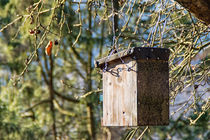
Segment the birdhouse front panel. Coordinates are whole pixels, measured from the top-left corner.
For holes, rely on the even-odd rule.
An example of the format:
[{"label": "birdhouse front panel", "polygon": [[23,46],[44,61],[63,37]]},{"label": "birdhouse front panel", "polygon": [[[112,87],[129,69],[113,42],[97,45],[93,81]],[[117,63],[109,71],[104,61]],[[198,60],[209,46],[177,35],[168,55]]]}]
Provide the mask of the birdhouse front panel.
[{"label": "birdhouse front panel", "polygon": [[108,64],[108,70],[104,73],[103,74],[103,122],[103,126],[136,126],[137,124],[137,84],[136,61],[135,61],[130,58],[125,58],[123,59],[124,63],[121,63],[121,60],[113,61]]}]

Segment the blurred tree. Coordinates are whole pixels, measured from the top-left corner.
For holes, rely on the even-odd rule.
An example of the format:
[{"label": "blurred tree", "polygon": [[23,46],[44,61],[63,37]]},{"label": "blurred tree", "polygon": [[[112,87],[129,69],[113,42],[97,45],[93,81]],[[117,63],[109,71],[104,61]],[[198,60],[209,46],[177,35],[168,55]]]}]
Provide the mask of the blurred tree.
[{"label": "blurred tree", "polygon": [[[0,98],[0,139],[107,139],[111,138],[116,139],[124,138],[127,139],[135,138],[139,139],[143,137],[147,139],[171,139],[175,138],[186,139],[209,139],[209,133],[208,128],[209,114],[209,94],[209,53],[209,28],[201,22],[192,17],[187,11],[172,1],[150,1],[132,0],[110,1],[90,0],[86,1],[50,0],[30,0],[26,2],[23,0],[1,0],[0,5]],[[170,79],[171,121],[169,126],[161,127],[140,127],[124,129],[107,128],[101,127],[102,105],[100,98],[102,82],[100,73],[101,71],[94,69],[94,59],[112,54],[114,48],[117,53],[119,50],[137,46],[146,47],[162,47],[169,48],[171,52],[170,61]],[[52,52],[49,56],[45,54],[45,48],[50,40],[53,42]]]}]

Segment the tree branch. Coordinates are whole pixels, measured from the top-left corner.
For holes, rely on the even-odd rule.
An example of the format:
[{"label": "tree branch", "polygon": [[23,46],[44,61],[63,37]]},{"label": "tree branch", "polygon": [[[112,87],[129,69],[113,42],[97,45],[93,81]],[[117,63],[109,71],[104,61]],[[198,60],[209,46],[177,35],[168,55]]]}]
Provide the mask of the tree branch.
[{"label": "tree branch", "polygon": [[50,99],[45,99],[33,105],[24,111],[27,112],[40,105],[46,103],[50,102]]},{"label": "tree branch", "polygon": [[86,63],[84,60],[79,54],[74,47],[71,46],[71,50],[72,50],[76,57],[80,62],[81,63],[82,63],[85,67]]},{"label": "tree branch", "polygon": [[51,105],[50,103],[50,108],[52,115],[53,123],[52,127],[54,138],[54,140],[58,139],[57,138],[56,123],[56,116],[54,106],[53,99],[54,101],[54,93],[53,78],[53,73],[54,65],[52,55],[50,55],[50,64],[49,79],[49,85],[48,85],[50,93],[50,97],[51,101],[50,99]]},{"label": "tree branch", "polygon": [[70,102],[77,103],[81,102],[80,101],[76,99],[69,97],[66,96],[61,94],[54,90],[54,92],[53,90],[54,94],[61,98]]},{"label": "tree branch", "polygon": [[56,109],[58,109],[58,111],[65,115],[71,116],[75,116],[75,113],[73,113],[63,109],[58,103],[56,100],[53,100],[53,102],[55,106]]}]

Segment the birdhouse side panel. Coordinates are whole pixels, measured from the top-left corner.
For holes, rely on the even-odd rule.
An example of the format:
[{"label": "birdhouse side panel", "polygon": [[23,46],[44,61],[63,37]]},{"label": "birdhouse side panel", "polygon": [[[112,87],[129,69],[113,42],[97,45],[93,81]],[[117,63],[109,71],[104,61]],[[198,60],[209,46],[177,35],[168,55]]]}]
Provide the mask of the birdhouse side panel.
[{"label": "birdhouse side panel", "polygon": [[108,71],[103,73],[103,125],[106,126],[136,126],[137,124],[137,79],[136,66],[136,62],[130,58],[125,58],[123,59],[124,63],[123,64],[121,60],[110,62],[108,65]]},{"label": "birdhouse side panel", "polygon": [[138,114],[138,124],[141,125],[167,125],[169,122],[169,80],[168,82],[169,77],[169,73],[168,62],[163,60],[138,60],[138,77],[137,75],[138,83]]}]

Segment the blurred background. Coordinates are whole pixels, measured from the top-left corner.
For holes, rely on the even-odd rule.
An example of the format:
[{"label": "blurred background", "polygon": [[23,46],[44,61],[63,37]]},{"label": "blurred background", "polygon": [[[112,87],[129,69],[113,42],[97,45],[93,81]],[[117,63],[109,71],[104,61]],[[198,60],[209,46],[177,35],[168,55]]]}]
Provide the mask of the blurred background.
[{"label": "blurred background", "polygon": [[[0,0],[0,140],[35,140],[39,139],[78,140],[92,140],[149,139],[159,140],[162,139],[205,140],[210,139],[209,110],[210,105],[209,100],[210,90],[209,85],[210,81],[209,77],[210,35],[209,36],[210,28],[205,22],[198,19],[175,1],[167,0],[72,0]],[[170,84],[170,124],[166,126],[113,127],[105,127],[101,126],[102,109],[102,70],[94,68],[94,60],[101,58],[131,47],[155,47],[168,48],[171,52],[169,60],[170,76],[169,80]],[[53,44],[51,55],[46,55],[45,50],[51,40]]]}]

